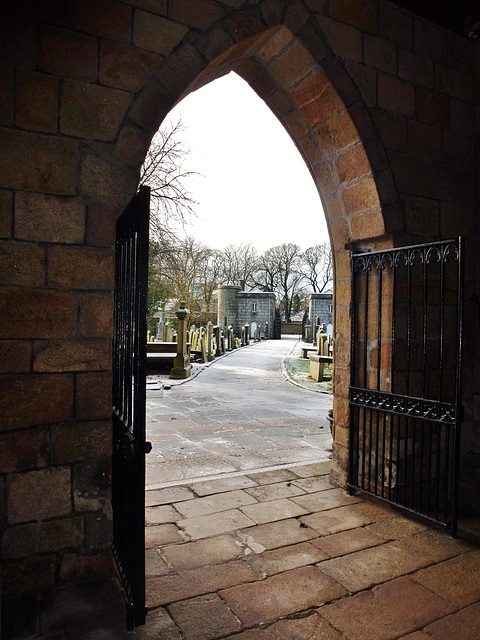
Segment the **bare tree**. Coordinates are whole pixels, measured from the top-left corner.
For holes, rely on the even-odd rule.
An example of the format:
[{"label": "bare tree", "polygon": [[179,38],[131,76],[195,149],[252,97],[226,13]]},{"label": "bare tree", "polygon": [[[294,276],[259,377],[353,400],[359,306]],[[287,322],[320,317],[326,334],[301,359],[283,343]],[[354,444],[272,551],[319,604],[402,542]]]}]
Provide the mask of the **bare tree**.
[{"label": "bare tree", "polygon": [[184,169],[185,159],[190,151],[186,148],[182,139],[184,127],[179,119],[177,123],[169,122],[158,131],[153,138],[140,173],[140,184],[147,184],[151,190],[151,238],[156,240],[175,239],[177,229],[184,226],[190,216],[195,215],[193,207],[197,204],[188,190],[187,184],[191,177],[201,175],[196,172]]},{"label": "bare tree", "polygon": [[229,245],[221,251],[222,267],[220,277],[223,284],[237,284],[239,280],[243,280],[247,286],[255,286],[255,274],[258,268],[258,255],[256,250],[251,243],[244,245]]},{"label": "bare tree", "polygon": [[303,253],[301,257],[304,268],[304,278],[312,288],[314,293],[319,293],[323,292],[328,283],[332,281],[333,275],[333,267],[330,243],[323,243],[307,248]]}]

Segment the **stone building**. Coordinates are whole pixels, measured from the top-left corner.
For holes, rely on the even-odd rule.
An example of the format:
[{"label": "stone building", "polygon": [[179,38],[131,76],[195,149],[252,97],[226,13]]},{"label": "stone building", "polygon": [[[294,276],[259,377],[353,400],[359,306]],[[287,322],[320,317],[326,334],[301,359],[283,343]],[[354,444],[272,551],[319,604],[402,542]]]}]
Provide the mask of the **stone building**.
[{"label": "stone building", "polygon": [[243,325],[249,324],[251,337],[253,337],[256,331],[267,338],[272,337],[275,315],[275,294],[271,292],[263,292],[256,288],[248,292],[244,290],[242,285],[223,285],[218,288],[218,301],[217,324],[225,327],[232,326],[234,331],[239,334]]},{"label": "stone building", "polygon": [[114,574],[111,556],[112,359],[115,222],[137,189],[139,170],[154,133],[174,105],[187,94],[233,70],[249,83],[287,130],[305,160],[323,202],[334,262],[334,405],[333,482],[345,487],[349,462],[351,250],[367,252],[464,235],[465,243],[464,357],[451,382],[463,375],[459,486],[461,503],[470,509],[480,509],[480,354],[478,302],[480,298],[480,219],[478,207],[480,192],[480,53],[475,2],[454,3],[444,0],[433,3],[380,0],[77,0],[73,2],[20,0],[2,3],[0,21],[0,463],[2,611],[17,611],[21,637],[33,636],[40,604],[65,588],[87,579],[108,582]]},{"label": "stone building", "polygon": [[326,326],[333,323],[333,293],[331,289],[322,293],[316,293],[310,294],[309,299],[308,315],[310,322],[310,326],[314,327],[317,319]]}]

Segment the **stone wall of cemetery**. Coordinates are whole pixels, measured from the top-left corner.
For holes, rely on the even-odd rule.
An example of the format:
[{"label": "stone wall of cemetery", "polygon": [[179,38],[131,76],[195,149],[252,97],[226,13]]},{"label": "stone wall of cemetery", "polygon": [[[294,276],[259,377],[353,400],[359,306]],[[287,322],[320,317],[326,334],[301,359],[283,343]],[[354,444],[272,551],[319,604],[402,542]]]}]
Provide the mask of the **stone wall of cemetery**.
[{"label": "stone wall of cemetery", "polygon": [[232,70],[245,78],[289,132],[310,171],[323,202],[333,252],[335,303],[334,326],[334,407],[333,480],[344,486],[348,461],[348,389],[350,373],[350,250],[383,248],[465,234],[466,247],[465,348],[463,367],[465,421],[462,444],[461,501],[480,507],[480,343],[478,339],[480,284],[478,198],[480,194],[478,143],[480,132],[480,45],[401,10],[386,0],[255,0],[251,2],[202,0],[107,0],[64,2],[19,0],[1,5],[0,27],[0,498],[2,587],[5,593],[15,594],[112,575],[110,502],[112,305],[115,221],[137,188],[139,171],[153,134],[173,106],[186,94]]}]

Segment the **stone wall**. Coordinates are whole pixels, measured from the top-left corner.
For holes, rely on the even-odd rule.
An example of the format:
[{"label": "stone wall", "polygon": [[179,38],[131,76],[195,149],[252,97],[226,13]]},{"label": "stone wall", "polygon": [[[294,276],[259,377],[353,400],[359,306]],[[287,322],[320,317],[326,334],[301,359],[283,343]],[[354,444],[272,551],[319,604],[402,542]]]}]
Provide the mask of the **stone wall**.
[{"label": "stone wall", "polygon": [[345,482],[348,452],[350,248],[380,248],[465,234],[466,244],[464,391],[465,421],[462,444],[461,499],[479,506],[480,411],[478,313],[480,282],[477,197],[480,184],[475,143],[480,130],[479,49],[474,43],[414,16],[383,0],[294,0],[260,0],[248,3],[206,0],[123,0],[80,0],[74,3],[23,0],[4,4],[0,18],[0,394],[0,486],[2,534],[2,588],[10,594],[88,579],[111,571],[107,552],[111,539],[109,488],[113,251],[115,220],[136,190],[139,169],[154,132],[174,104],[187,93],[233,69],[245,78],[287,129],[308,166],[323,201],[333,251],[335,272],[334,480]]},{"label": "stone wall", "polygon": [[315,326],[317,317],[320,317],[320,322],[326,324],[324,325],[332,324],[333,320],[333,297],[332,293],[314,293],[309,296],[309,317],[313,332]]},{"label": "stone wall", "polygon": [[[272,338],[273,324],[275,316],[275,297],[274,293],[265,293],[237,292],[237,326],[240,327],[245,324],[249,324],[256,323],[260,333],[266,333],[267,329],[266,323],[268,323],[268,330],[269,334],[267,337]],[[256,305],[256,311],[252,311],[252,303]]]}]

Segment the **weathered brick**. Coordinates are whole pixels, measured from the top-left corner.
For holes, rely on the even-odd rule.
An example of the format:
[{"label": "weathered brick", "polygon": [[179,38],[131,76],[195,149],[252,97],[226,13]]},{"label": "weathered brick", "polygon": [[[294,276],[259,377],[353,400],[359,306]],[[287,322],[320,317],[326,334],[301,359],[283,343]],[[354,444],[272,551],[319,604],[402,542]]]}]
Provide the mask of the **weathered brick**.
[{"label": "weathered brick", "polygon": [[31,72],[20,72],[17,77],[16,90],[16,114],[15,119],[17,126],[26,129],[48,132],[55,132],[57,128],[58,84],[58,80],[52,76]]},{"label": "weathered brick", "polygon": [[35,244],[31,243],[16,242],[11,240],[0,241],[0,283],[5,284],[14,284],[32,286],[41,286],[45,283],[44,266],[45,260],[44,249]]},{"label": "weathered brick", "polygon": [[68,341],[60,341],[38,342],[34,344],[34,351],[33,370],[37,372],[53,372],[107,370],[111,368],[111,341],[99,340],[81,340],[70,340]]},{"label": "weathered brick", "polygon": [[130,91],[135,91],[139,90],[158,64],[160,59],[158,55],[141,49],[105,40],[101,40],[100,57],[99,78],[101,83],[113,87]]},{"label": "weathered brick", "polygon": [[315,132],[321,146],[327,155],[337,152],[355,143],[359,138],[357,130],[349,114],[345,111],[322,123],[315,128]]},{"label": "weathered brick", "polygon": [[472,81],[472,77],[465,73],[451,69],[440,64],[435,64],[435,81],[434,88],[438,91],[452,97],[465,102],[471,102],[473,89]]},{"label": "weathered brick", "polygon": [[133,40],[134,45],[166,56],[179,44],[188,31],[188,27],[176,23],[165,18],[141,11],[136,11],[134,17]]},{"label": "weathered brick", "polygon": [[73,422],[60,424],[51,426],[51,446],[52,460],[58,464],[63,464],[88,460],[93,459],[101,459],[108,458],[111,454],[112,438],[110,421],[89,421],[87,422]]},{"label": "weathered brick", "polygon": [[364,179],[351,185],[346,187],[343,192],[343,200],[345,204],[345,209],[348,214],[357,213],[379,205],[378,194],[376,188],[375,182],[373,178],[364,178]]},{"label": "weathered brick", "polygon": [[302,154],[307,166],[311,166],[319,162],[323,154],[321,149],[316,138],[312,135],[308,135],[299,141],[299,146],[301,150]]},{"label": "weathered brick", "polygon": [[2,563],[2,590],[9,594],[22,593],[36,591],[53,587],[55,581],[56,561],[56,555],[51,555],[34,556],[20,560],[9,560]]},{"label": "weathered brick", "polygon": [[330,6],[330,16],[336,20],[350,24],[365,31],[373,33],[377,33],[377,3],[373,0],[364,0],[361,4],[353,0],[338,0]]},{"label": "weathered brick", "polygon": [[203,640],[206,638],[216,638],[240,631],[241,627],[241,623],[220,598],[215,594],[210,594],[170,605],[169,610],[178,627],[182,630],[184,637],[190,640]]},{"label": "weathered brick", "polygon": [[221,7],[212,3],[208,0],[198,0],[195,4],[182,2],[184,0],[171,0],[169,4],[169,17],[176,22],[184,24],[190,27],[197,28],[203,30],[209,29],[212,25],[223,17],[225,10]]},{"label": "weathered brick", "polygon": [[72,294],[50,290],[32,289],[25,289],[5,289],[0,292],[0,337],[7,338],[49,338],[72,337],[76,334],[77,320],[77,304]]},{"label": "weathered brick", "polygon": [[2,539],[2,555],[6,558],[29,556],[65,548],[73,548],[81,545],[84,537],[84,523],[83,518],[70,518],[61,520],[23,525],[7,529]]},{"label": "weathered brick", "polygon": [[400,115],[409,116],[413,115],[415,108],[415,95],[414,88],[410,83],[391,75],[380,73],[378,79],[378,103],[379,107],[395,115]]},{"label": "weathered brick", "polygon": [[370,164],[364,149],[363,145],[359,144],[348,149],[337,157],[334,162],[338,177],[342,183],[345,183],[371,173],[371,169]]},{"label": "weathered brick", "polygon": [[332,244],[335,250],[343,249],[350,239],[350,234],[347,222],[343,219],[339,219],[331,222],[330,227],[330,231],[332,240]]},{"label": "weathered brick", "polygon": [[13,69],[4,66],[0,66],[0,123],[7,125],[13,123],[14,85],[14,78]]},{"label": "weathered brick", "polygon": [[368,34],[364,34],[364,63],[369,66],[386,72],[390,74],[395,75],[397,71],[397,48],[389,42],[383,39]]},{"label": "weathered brick", "polygon": [[76,14],[76,24],[79,30],[99,36],[114,40],[125,42],[130,42],[131,26],[131,7],[111,0],[83,0],[78,6],[78,10]]},{"label": "weathered brick", "polygon": [[[73,405],[73,381],[71,375],[2,375],[0,389],[0,407],[2,418],[0,425],[0,429],[5,431],[42,424],[61,422],[71,418]],[[11,403],[14,397],[15,402]]]},{"label": "weathered brick", "polygon": [[409,196],[407,196],[406,203],[406,224],[407,232],[414,235],[438,237],[440,226],[439,202],[432,199]]},{"label": "weathered brick", "polygon": [[71,514],[71,506],[70,467],[58,467],[48,469],[42,469],[21,474],[12,474],[8,477],[7,486],[7,494],[8,520],[10,524],[19,523],[32,520],[39,520]]},{"label": "weathered brick", "polygon": [[123,166],[118,166],[98,157],[88,154],[82,163],[80,177],[80,184],[82,192],[97,199],[106,201],[111,205],[115,204],[120,206],[125,207],[134,195],[138,184],[138,176],[136,171],[127,168]]},{"label": "weathered brick", "polygon": [[48,259],[48,280],[49,284],[66,288],[109,290],[113,290],[114,258],[112,251],[105,249],[95,249],[87,247],[73,247],[53,246],[49,248]]},{"label": "weathered brick", "polygon": [[302,82],[292,90],[291,95],[297,106],[302,112],[312,126],[321,120],[326,120],[344,107],[343,102],[328,79],[323,71],[319,70],[310,75]]},{"label": "weathered brick", "polygon": [[78,198],[62,198],[27,192],[17,192],[15,199],[15,237],[24,240],[34,240],[43,242],[82,243],[85,231],[85,206]]},{"label": "weathered brick", "polygon": [[287,116],[283,122],[284,127],[285,127],[292,137],[293,139],[298,140],[309,132],[309,128],[308,123],[304,116],[300,112],[294,111]]},{"label": "weathered brick", "polygon": [[411,50],[413,42],[413,20],[411,16],[405,13],[400,9],[393,5],[379,2],[379,29],[380,35],[393,44],[403,47]]},{"label": "weathered brick", "polygon": [[84,83],[74,80],[66,80],[63,85],[61,96],[60,119],[60,129],[64,134],[99,140],[112,140],[115,136],[127,109],[131,96],[126,92],[115,89]]},{"label": "weathered brick", "polygon": [[22,373],[30,371],[31,359],[31,344],[29,341],[9,340],[0,340],[0,373]]},{"label": "weathered brick", "polygon": [[111,295],[103,294],[89,294],[81,297],[80,308],[80,332],[86,337],[106,337],[111,336],[113,328],[113,301]]},{"label": "weathered brick", "polygon": [[333,166],[328,162],[324,162],[313,167],[313,173],[320,192],[325,197],[335,192],[338,186],[335,172]]},{"label": "weathered brick", "polygon": [[67,584],[89,583],[103,581],[111,579],[113,569],[111,554],[108,552],[104,552],[93,555],[83,555],[65,554],[62,559],[62,563],[60,569],[60,579]]},{"label": "weathered brick", "polygon": [[421,19],[414,19],[414,50],[420,53],[431,60],[439,62],[445,62],[447,51],[447,31],[436,25],[432,22],[428,22]]},{"label": "weathered brick", "polygon": [[91,549],[100,549],[110,547],[112,538],[112,517],[110,512],[100,514],[98,512],[85,517],[86,530],[85,539],[85,545]]},{"label": "weathered brick", "polygon": [[324,32],[331,47],[337,56],[345,60],[355,61],[361,63],[363,55],[362,50],[362,32],[354,27],[331,20],[326,17],[320,17],[319,22]]},{"label": "weathered brick", "polygon": [[121,212],[121,208],[104,204],[92,204],[88,205],[87,214],[86,245],[98,247],[106,247],[113,248],[115,244],[116,230],[116,222]]},{"label": "weathered brick", "polygon": [[77,512],[101,510],[104,506],[107,498],[107,490],[110,484],[109,461],[89,461],[78,464],[73,467],[73,491],[74,507]]},{"label": "weathered brick", "polygon": [[13,197],[11,191],[0,190],[0,238],[6,238],[11,237],[12,233],[13,205]]},{"label": "weathered brick", "polygon": [[111,397],[111,374],[107,372],[95,373],[81,373],[76,375],[76,395],[75,414],[78,419],[83,420],[109,419],[111,416],[111,408],[112,404]]},{"label": "weathered brick", "polygon": [[350,75],[356,83],[361,95],[367,106],[375,106],[377,103],[377,73],[376,69],[371,68],[365,65],[350,61],[346,61],[345,65]]},{"label": "weathered brick", "polygon": [[399,54],[398,69],[398,75],[402,78],[417,85],[428,87],[433,87],[433,63],[429,60],[423,57],[407,50],[400,50]]},{"label": "weathered brick", "polygon": [[415,114],[418,120],[425,123],[442,128],[448,128],[450,121],[450,102],[448,98],[438,93],[418,87],[416,89],[416,107]]},{"label": "weathered brick", "polygon": [[47,430],[36,428],[0,434],[0,469],[2,473],[18,472],[41,468],[47,466],[49,460],[47,439],[48,437]]},{"label": "weathered brick", "polygon": [[96,39],[73,31],[47,26],[41,26],[40,52],[39,65],[42,70],[66,77],[79,78],[93,81],[97,80],[97,54],[98,44]]},{"label": "weathered brick", "polygon": [[382,214],[380,209],[375,209],[370,212],[354,216],[350,220],[352,239],[366,239],[383,235],[385,232],[385,227]]},{"label": "weathered brick", "polygon": [[296,41],[272,63],[270,67],[270,71],[273,77],[284,87],[289,87],[296,83],[312,71],[315,66],[315,62],[311,54],[298,42]]},{"label": "weathered brick", "polygon": [[0,133],[0,146],[2,150],[0,157],[0,186],[36,191],[46,193],[65,195],[73,195],[75,191],[75,170],[77,150],[77,143],[73,140],[13,130],[2,129]]}]

